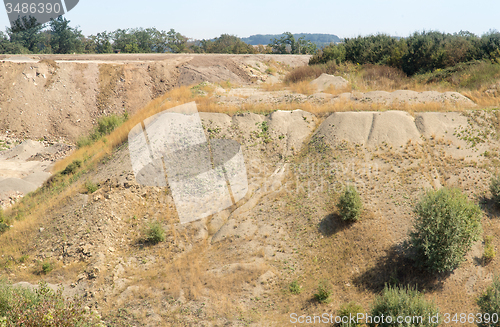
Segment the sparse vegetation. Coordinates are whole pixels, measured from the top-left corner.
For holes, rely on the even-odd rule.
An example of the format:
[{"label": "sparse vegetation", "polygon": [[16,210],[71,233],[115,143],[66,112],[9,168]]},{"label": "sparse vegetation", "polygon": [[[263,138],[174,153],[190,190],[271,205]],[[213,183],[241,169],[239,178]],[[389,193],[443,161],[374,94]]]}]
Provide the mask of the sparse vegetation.
[{"label": "sparse vegetation", "polygon": [[6,218],[3,212],[2,208],[0,208],[0,234],[6,230],[8,229],[8,225],[6,221]]},{"label": "sparse vegetation", "polygon": [[165,231],[163,227],[159,221],[154,221],[156,222],[149,223],[145,231],[145,235],[144,239],[146,243],[152,244],[154,245],[165,241],[166,236],[165,235]]},{"label": "sparse vegetation", "polygon": [[302,288],[298,282],[298,281],[295,280],[291,282],[289,286],[289,290],[292,294],[297,295],[301,293],[302,289]]},{"label": "sparse vegetation", "polygon": [[54,264],[52,262],[48,261],[45,261],[41,263],[41,271],[43,274],[47,274],[51,272],[54,268]]},{"label": "sparse vegetation", "polygon": [[441,188],[437,191],[432,190],[427,192],[417,205],[415,211],[417,217],[414,224],[414,230],[411,234],[411,243],[415,251],[415,262],[417,266],[434,273],[439,273],[451,271],[458,267],[463,260],[465,255],[471,247],[473,242],[478,240],[481,230],[481,209],[475,204],[470,202],[460,190],[456,189]]},{"label": "sparse vegetation", "polygon": [[76,159],[66,167],[61,173],[63,175],[67,175],[74,174],[82,165],[82,161],[77,159]]},{"label": "sparse vegetation", "polygon": [[126,112],[121,116],[117,116],[119,115],[112,114],[108,116],[104,116],[99,119],[97,125],[89,135],[89,136],[78,139],[76,143],[79,148],[90,145],[99,140],[105,136],[110,134],[112,132],[119,126],[128,119],[128,113]]},{"label": "sparse vegetation", "polygon": [[83,327],[98,326],[103,326],[99,316],[84,308],[83,302],[79,299],[64,300],[62,294],[62,288],[55,292],[44,282],[39,282],[38,289],[32,290],[20,287],[14,287],[4,279],[0,279],[0,326],[37,326],[41,327],[58,326],[64,327],[79,326]]},{"label": "sparse vegetation", "polygon": [[341,317],[343,322],[337,325],[340,327],[355,327],[362,326],[361,322],[358,323],[356,318],[356,322],[352,323],[351,317],[356,317],[357,319],[357,314],[360,313],[364,313],[363,307],[358,304],[355,302],[350,302],[346,304],[342,304],[338,312],[337,311],[337,316]]},{"label": "sparse vegetation", "polygon": [[[401,286],[386,286],[381,295],[374,300],[373,306],[371,312],[371,316],[379,316],[384,315],[385,317],[392,316],[392,323],[387,323],[387,317],[385,323],[368,323],[368,326],[373,327],[378,326],[382,327],[395,326],[438,326],[440,322],[434,323],[428,321],[429,316],[434,316],[438,313],[438,309],[434,303],[426,300],[424,296],[414,288]],[[396,324],[396,320],[398,316],[412,318],[409,323]]]},{"label": "sparse vegetation", "polygon": [[492,195],[492,199],[496,206],[500,207],[500,175],[495,175],[491,180],[490,187],[490,191]]},{"label": "sparse vegetation", "polygon": [[89,180],[85,184],[85,188],[86,188],[88,193],[91,194],[97,191],[99,187],[98,186],[98,185]]},{"label": "sparse vegetation", "polygon": [[486,236],[484,239],[484,243],[485,243],[484,247],[483,258],[483,262],[486,266],[488,264],[495,258],[496,254],[495,248],[493,242],[493,236]]},{"label": "sparse vegetation", "polygon": [[319,283],[317,290],[317,293],[314,294],[314,298],[319,302],[322,303],[326,303],[330,302],[330,297],[332,293],[331,287],[329,283],[324,280]]},{"label": "sparse vegetation", "polygon": [[341,218],[345,221],[359,221],[360,217],[363,207],[361,199],[359,194],[354,186],[350,185],[344,188],[344,190],[338,201],[337,205]]},{"label": "sparse vegetation", "polygon": [[477,299],[477,303],[484,318],[482,322],[477,325],[483,327],[498,327],[500,324],[499,320],[500,310],[500,278],[495,275],[492,285],[490,285],[482,295]]}]

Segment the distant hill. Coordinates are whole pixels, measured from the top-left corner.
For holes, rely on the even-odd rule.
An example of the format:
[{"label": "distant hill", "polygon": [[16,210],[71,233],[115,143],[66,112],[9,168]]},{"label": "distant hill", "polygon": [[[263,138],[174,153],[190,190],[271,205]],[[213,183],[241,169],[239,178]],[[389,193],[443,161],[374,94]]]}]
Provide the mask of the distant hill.
[{"label": "distant hill", "polygon": [[[314,43],[318,46],[322,46],[327,45],[333,42],[337,43],[342,41],[338,36],[331,34],[318,34],[300,33],[296,33],[298,34],[293,34],[296,40],[301,37],[304,36],[306,40],[309,40]],[[260,45],[258,44],[266,45],[270,43],[272,39],[276,38],[280,38],[282,34],[267,34],[265,35],[259,34],[253,35],[245,38],[241,38],[241,40],[248,44],[253,45]]]}]

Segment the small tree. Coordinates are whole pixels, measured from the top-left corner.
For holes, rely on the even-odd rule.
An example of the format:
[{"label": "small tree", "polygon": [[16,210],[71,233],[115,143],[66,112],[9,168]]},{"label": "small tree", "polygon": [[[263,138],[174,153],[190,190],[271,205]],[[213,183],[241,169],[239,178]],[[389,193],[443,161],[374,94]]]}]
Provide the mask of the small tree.
[{"label": "small tree", "polygon": [[358,192],[353,186],[350,185],[345,188],[343,193],[340,198],[338,204],[337,202],[337,207],[341,216],[343,220],[348,221],[357,221],[360,219],[360,215],[362,211],[362,202]]},{"label": "small tree", "polygon": [[[440,323],[433,323],[429,321],[429,316],[433,317],[439,312],[434,303],[427,301],[423,294],[419,293],[415,288],[408,287],[386,286],[382,294],[375,299],[371,313],[372,317],[385,315],[384,323],[368,323],[369,327],[376,326],[382,327],[391,326],[438,326]],[[411,323],[405,322],[398,324],[397,317],[411,317]],[[388,321],[390,315],[391,323]]]},{"label": "small tree", "polygon": [[428,191],[414,209],[417,216],[414,225],[414,231],[410,235],[412,245],[416,252],[416,265],[429,271],[439,273],[451,271],[458,267],[471,247],[473,242],[478,240],[482,230],[480,221],[481,217],[481,210],[476,204],[469,202],[466,196],[458,189],[443,188],[437,191]]},{"label": "small tree", "polygon": [[[500,324],[498,321],[498,317],[500,314],[500,279],[497,275],[494,279],[493,284],[478,298],[477,303],[484,317],[482,323],[478,323],[478,326],[483,327],[494,327],[500,326]],[[492,317],[494,313],[497,317]]]}]

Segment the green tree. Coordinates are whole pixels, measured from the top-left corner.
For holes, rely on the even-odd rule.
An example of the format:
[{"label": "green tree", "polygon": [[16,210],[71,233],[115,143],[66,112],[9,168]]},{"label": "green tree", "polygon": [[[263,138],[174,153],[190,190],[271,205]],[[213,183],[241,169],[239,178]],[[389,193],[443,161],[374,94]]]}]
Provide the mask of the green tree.
[{"label": "green tree", "polygon": [[471,247],[473,242],[478,240],[482,230],[480,221],[482,216],[480,208],[475,204],[468,201],[467,197],[458,189],[441,188],[439,191],[429,190],[417,205],[415,209],[417,217],[414,223],[414,231],[410,233],[411,243],[416,253],[416,265],[429,271],[439,273],[451,271],[458,267],[463,260],[465,255]]},{"label": "green tree", "polygon": [[82,40],[83,36],[80,30],[73,28],[69,26],[70,21],[61,16],[56,19],[52,19],[49,23],[50,31],[51,35],[50,44],[53,53],[62,54],[74,53],[75,52],[81,53],[83,50],[83,45]]},{"label": "green tree", "polygon": [[255,51],[252,46],[245,43],[239,38],[235,36],[226,34],[222,34],[221,36],[213,40],[201,40],[201,48],[203,52],[208,53],[218,53],[241,54],[254,53]]},{"label": "green tree", "polygon": [[23,45],[17,42],[11,42],[6,34],[0,31],[0,53],[5,54],[24,54],[29,53],[29,50],[24,47],[23,46]]},{"label": "green tree", "polygon": [[94,48],[96,53],[111,53],[113,52],[113,48],[110,41],[112,37],[112,33],[109,33],[105,31],[104,32],[98,33],[95,35],[90,36],[90,38],[94,44]]},{"label": "green tree", "polygon": [[305,40],[305,36],[301,36],[297,41],[294,36],[291,32],[284,32],[280,38],[272,38],[270,45],[272,48],[274,53],[285,54],[289,53],[294,54],[313,54],[317,51],[316,45],[309,40]]},{"label": "green tree", "polygon": [[185,51],[187,47],[187,38],[174,30],[175,29],[170,29],[170,30],[167,34],[167,46],[169,51],[175,53],[180,53]]},{"label": "green tree", "polygon": [[44,35],[42,32],[45,26],[37,22],[36,18],[31,16],[29,18],[25,16],[20,18],[13,22],[11,27],[7,29],[7,33],[12,43],[18,43],[32,53],[38,53],[43,46],[44,39]]}]

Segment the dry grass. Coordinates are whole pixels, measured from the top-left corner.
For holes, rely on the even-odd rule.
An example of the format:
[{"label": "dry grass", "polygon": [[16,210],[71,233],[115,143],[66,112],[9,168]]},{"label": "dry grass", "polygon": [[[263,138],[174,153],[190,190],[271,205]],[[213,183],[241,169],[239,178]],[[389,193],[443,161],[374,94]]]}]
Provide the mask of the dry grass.
[{"label": "dry grass", "polygon": [[310,95],[316,92],[315,87],[310,85],[310,82],[306,80],[307,81],[302,81],[290,84],[290,90],[293,92],[306,95]]},{"label": "dry grass", "polygon": [[322,67],[318,66],[312,66],[306,65],[308,66],[301,66],[294,69],[287,74],[284,79],[284,82],[288,84],[291,83],[297,83],[305,81],[312,80],[320,76],[320,75],[326,71]]},{"label": "dry grass", "polygon": [[270,92],[273,91],[280,91],[285,89],[286,87],[287,86],[283,83],[264,83],[260,85],[260,89],[264,91]]}]

